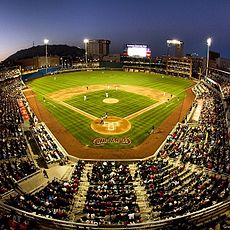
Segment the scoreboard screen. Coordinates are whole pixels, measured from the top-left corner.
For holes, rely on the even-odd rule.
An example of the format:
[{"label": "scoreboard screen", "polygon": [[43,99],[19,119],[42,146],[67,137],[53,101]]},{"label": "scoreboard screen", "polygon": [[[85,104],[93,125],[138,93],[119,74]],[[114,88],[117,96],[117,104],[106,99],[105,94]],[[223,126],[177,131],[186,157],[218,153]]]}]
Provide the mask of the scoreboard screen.
[{"label": "scoreboard screen", "polygon": [[127,56],[131,57],[144,58],[150,58],[151,56],[151,52],[147,45],[137,45],[131,44],[133,45],[129,44],[131,45],[126,45],[127,55]]}]

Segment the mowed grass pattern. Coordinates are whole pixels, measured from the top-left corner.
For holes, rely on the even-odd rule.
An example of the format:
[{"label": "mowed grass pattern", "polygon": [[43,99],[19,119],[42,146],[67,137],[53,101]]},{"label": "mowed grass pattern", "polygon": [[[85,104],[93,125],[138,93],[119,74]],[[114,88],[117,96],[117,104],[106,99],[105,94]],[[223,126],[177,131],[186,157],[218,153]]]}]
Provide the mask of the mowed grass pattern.
[{"label": "mowed grass pattern", "polygon": [[[150,98],[136,94],[122,91],[118,90],[101,90],[94,92],[90,93],[76,96],[70,99],[65,101],[67,103],[75,107],[95,116],[99,118],[107,112],[109,116],[125,117],[136,112],[145,108],[157,102]],[[106,93],[108,93],[109,98],[114,98],[119,100],[119,103],[112,104],[104,103],[102,99],[106,99]],[[86,94],[87,99],[85,102],[83,98]]]},{"label": "mowed grass pattern", "polygon": [[[147,137],[152,126],[158,127],[182,101],[185,95],[185,89],[189,87],[193,84],[193,81],[179,78],[154,74],[134,73],[130,73],[119,71],[97,71],[93,72],[79,72],[56,75],[56,81],[53,76],[48,76],[28,82],[28,84],[37,95],[38,98],[46,107],[63,125],[70,132],[83,144],[95,147],[92,142],[95,137],[112,137],[110,136],[104,136],[93,131],[90,126],[91,120],[86,117],[58,104],[49,98],[47,94],[63,89],[84,86],[88,86],[98,84],[106,84],[137,85],[154,89],[155,88],[167,92],[176,96],[175,98],[131,120],[132,128],[126,133],[118,136],[121,137],[128,137],[132,140],[132,144],[129,146],[121,146],[117,144],[110,144],[103,146],[106,148],[127,148],[135,146],[139,144]],[[126,110],[129,114],[129,104],[127,100],[127,104],[124,108],[118,107],[117,110]],[[97,111],[93,114],[98,114],[99,117],[107,111]],[[43,102],[43,97],[46,97],[46,103]],[[95,103],[92,104],[91,108],[94,108]],[[83,96],[81,96],[81,100],[83,100]]]}]

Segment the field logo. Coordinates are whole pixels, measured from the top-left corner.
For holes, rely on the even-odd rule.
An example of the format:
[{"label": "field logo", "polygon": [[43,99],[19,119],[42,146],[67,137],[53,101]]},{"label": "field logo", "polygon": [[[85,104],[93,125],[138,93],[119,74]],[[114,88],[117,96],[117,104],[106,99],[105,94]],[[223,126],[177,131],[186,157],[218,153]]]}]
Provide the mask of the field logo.
[{"label": "field logo", "polygon": [[106,138],[98,137],[100,138],[96,138],[93,140],[93,144],[98,146],[101,145],[112,143],[121,144],[128,145],[132,143],[130,138],[129,137],[117,138]]}]

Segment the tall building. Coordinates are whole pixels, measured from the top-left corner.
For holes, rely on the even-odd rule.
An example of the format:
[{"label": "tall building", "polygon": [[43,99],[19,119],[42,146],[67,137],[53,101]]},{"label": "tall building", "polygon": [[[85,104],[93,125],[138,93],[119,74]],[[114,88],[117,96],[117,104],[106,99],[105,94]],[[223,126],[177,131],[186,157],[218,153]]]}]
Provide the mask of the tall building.
[{"label": "tall building", "polygon": [[95,40],[89,40],[87,44],[87,54],[89,59],[98,59],[102,60],[105,55],[106,57],[109,53],[109,50],[111,41],[109,40],[98,39],[100,40],[93,39]]}]

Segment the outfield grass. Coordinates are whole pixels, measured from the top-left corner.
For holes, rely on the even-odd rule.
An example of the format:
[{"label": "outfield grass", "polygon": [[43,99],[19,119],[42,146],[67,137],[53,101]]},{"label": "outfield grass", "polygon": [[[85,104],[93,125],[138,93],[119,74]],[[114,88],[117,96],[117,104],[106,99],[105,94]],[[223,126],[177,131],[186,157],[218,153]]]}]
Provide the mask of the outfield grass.
[{"label": "outfield grass", "polygon": [[[121,137],[128,137],[132,140],[132,144],[129,146],[121,146],[118,144],[106,144],[105,148],[126,148],[135,146],[139,144],[149,135],[148,132],[152,126],[158,127],[182,101],[185,95],[185,89],[191,86],[193,82],[189,80],[167,76],[139,73],[130,73],[119,71],[97,71],[93,72],[78,72],[65,74],[55,75],[56,79],[55,81],[53,76],[48,76],[28,82],[29,85],[37,95],[38,98],[55,117],[63,124],[65,128],[73,134],[82,144],[92,146],[92,140],[97,137],[112,137],[96,133],[90,128],[91,120],[86,117],[58,104],[49,98],[48,94],[62,89],[99,84],[116,84],[141,86],[160,90],[174,95],[178,98],[173,99],[168,102],[157,107],[131,120],[132,128],[126,133],[118,136]],[[119,105],[118,103],[116,108],[112,106],[106,112],[111,113],[116,113],[116,116],[124,117],[127,114],[132,114],[135,110],[137,111],[149,105],[155,103],[152,99],[140,96],[136,97],[131,93],[124,92],[125,94],[123,98],[121,94],[121,100],[126,100]],[[79,105],[77,104],[78,96],[68,100],[70,104],[77,107],[82,106],[81,109],[94,115],[99,117],[106,111],[98,111],[98,101],[89,100],[87,106]],[[95,95],[95,100],[97,99],[100,92],[94,92],[90,97]],[[133,99],[132,106],[129,106],[130,97]],[[47,98],[45,104],[42,99],[43,97]],[[138,108],[134,108],[133,104],[137,104]],[[79,96],[82,102],[83,97]]]}]

